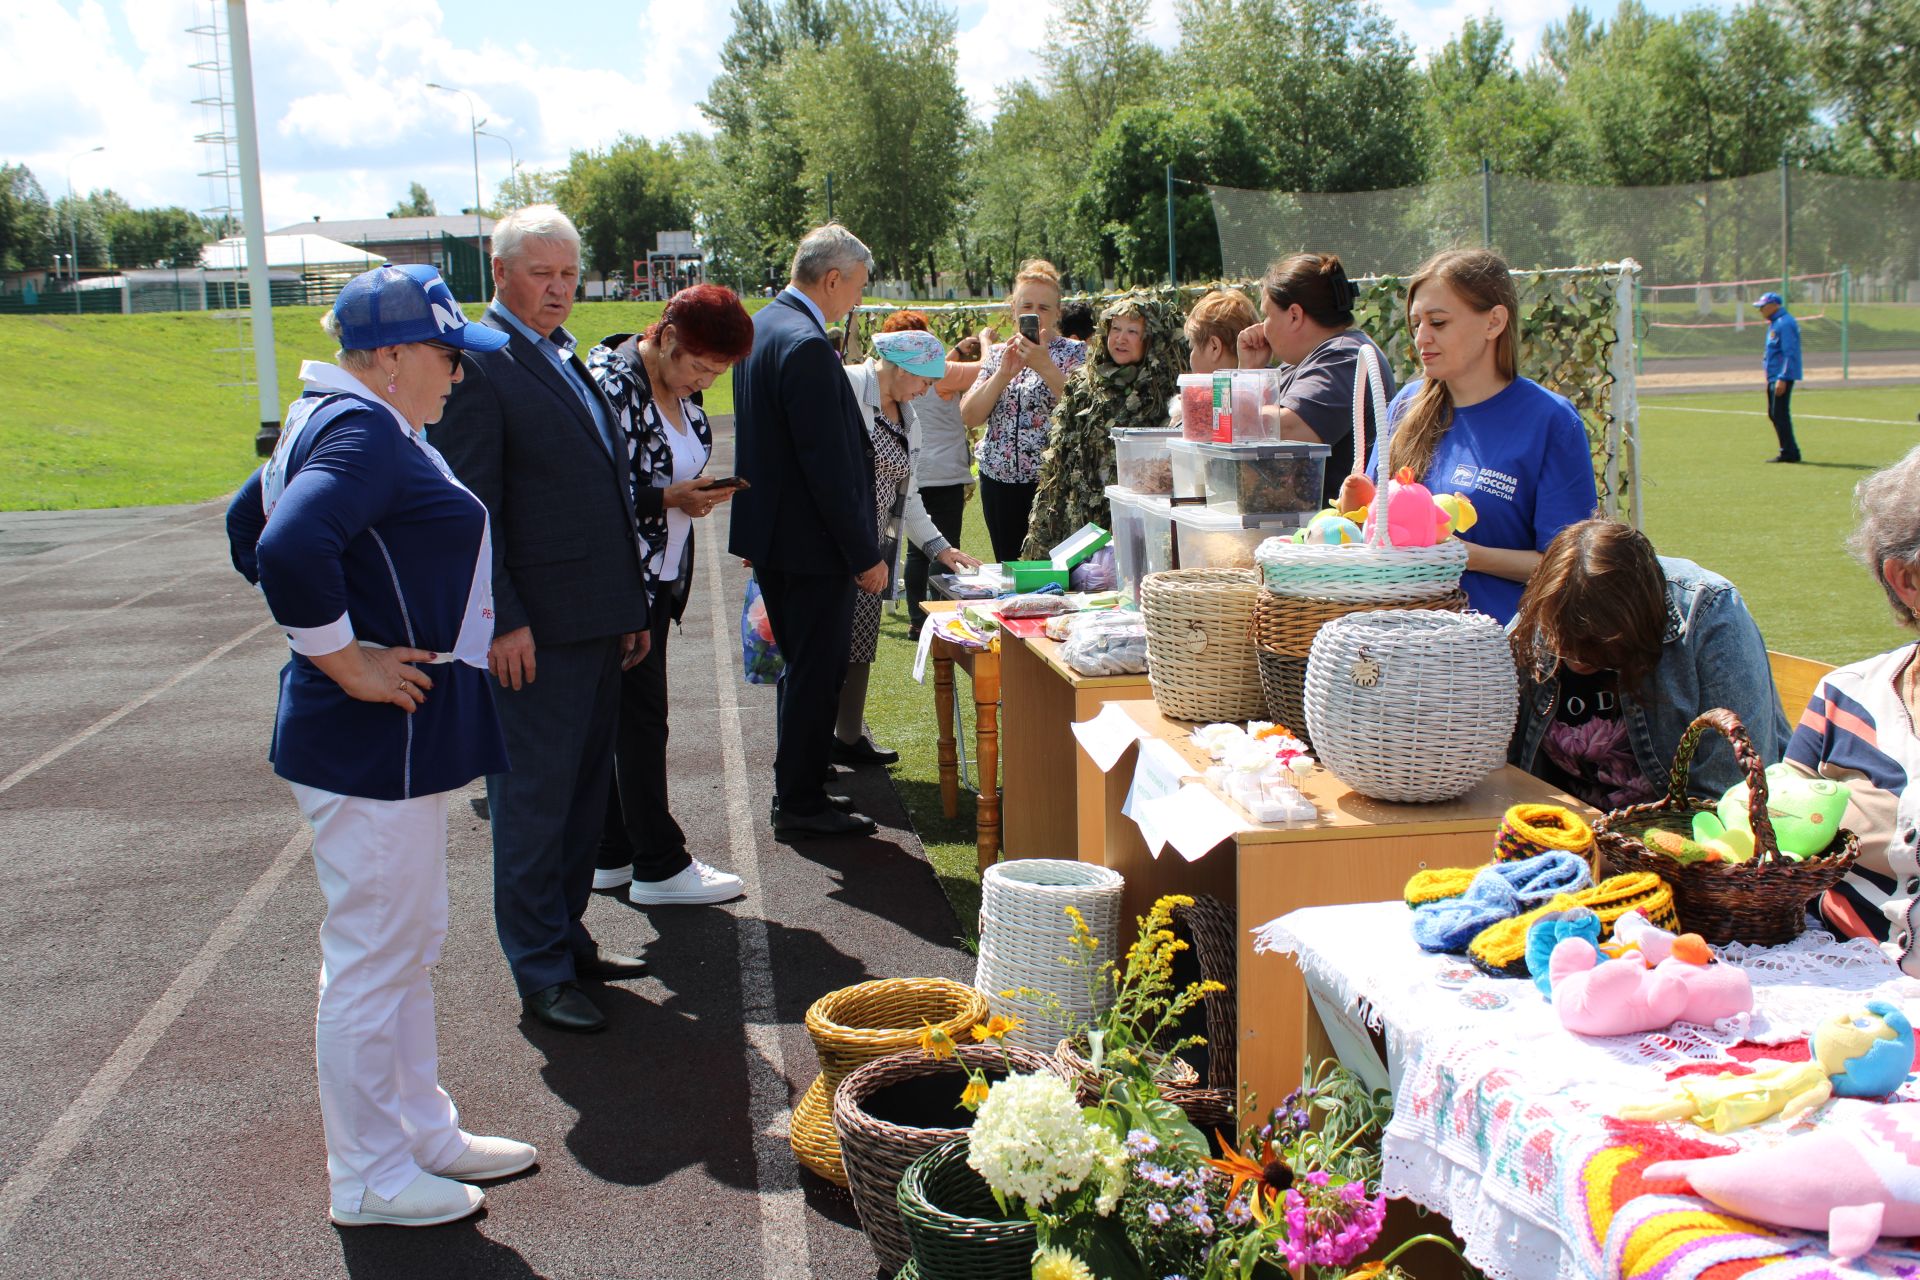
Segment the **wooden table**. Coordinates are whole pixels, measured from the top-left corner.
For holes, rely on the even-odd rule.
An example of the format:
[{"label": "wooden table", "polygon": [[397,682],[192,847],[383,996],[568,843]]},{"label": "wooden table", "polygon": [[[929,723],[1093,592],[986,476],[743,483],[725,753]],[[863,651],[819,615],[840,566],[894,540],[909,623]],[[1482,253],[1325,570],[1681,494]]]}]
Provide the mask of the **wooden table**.
[{"label": "wooden table", "polygon": [[[998,859],[1001,842],[999,775],[999,707],[1001,696],[1001,656],[993,650],[974,650],[946,641],[935,633],[928,652],[934,669],[935,697],[939,731],[937,747],[939,779],[943,812],[949,818],[958,815],[958,759],[954,720],[954,667],[958,665],[969,674],[975,708],[976,758],[979,786],[976,814],[978,867],[983,871]],[[929,626],[960,606],[955,601],[924,601]]]},{"label": "wooden table", "polygon": [[[1138,752],[1134,747],[1099,781],[1106,836],[1101,862],[1125,876],[1124,919],[1143,916],[1157,898],[1168,893],[1211,894],[1237,913],[1238,1077],[1263,1099],[1279,1099],[1297,1084],[1307,1041],[1308,996],[1294,966],[1254,962],[1250,928],[1301,907],[1398,899],[1408,878],[1423,868],[1478,865],[1491,860],[1495,832],[1507,808],[1517,803],[1554,803],[1587,812],[1578,802],[1519,769],[1505,765],[1461,800],[1425,805],[1382,803],[1356,794],[1324,770],[1317,770],[1301,788],[1321,813],[1313,823],[1274,825],[1254,823],[1233,801],[1220,797],[1246,823],[1234,836],[1194,863],[1168,847],[1156,860],[1149,852],[1136,825],[1121,814]],[[1166,720],[1149,700],[1116,704],[1150,734],[1169,742],[1199,773],[1211,762],[1188,740],[1191,724]]]},{"label": "wooden table", "polygon": [[1144,699],[1152,696],[1146,674],[1099,677],[1079,676],[1061,657],[1059,643],[1043,638],[1022,639],[1003,635],[1000,659],[1003,780],[1004,857],[1099,860],[1105,847],[1105,816],[1099,788],[1102,777],[1083,751],[1079,751],[1070,726],[1096,715],[1105,701]]}]

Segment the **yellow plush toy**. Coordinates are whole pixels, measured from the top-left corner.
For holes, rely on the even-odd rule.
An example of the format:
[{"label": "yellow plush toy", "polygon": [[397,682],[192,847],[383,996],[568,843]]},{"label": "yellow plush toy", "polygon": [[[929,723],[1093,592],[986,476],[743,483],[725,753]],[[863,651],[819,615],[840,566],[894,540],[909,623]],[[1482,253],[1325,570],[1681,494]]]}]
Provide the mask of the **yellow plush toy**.
[{"label": "yellow plush toy", "polygon": [[1440,533],[1441,537],[1462,533],[1477,524],[1477,512],[1468,498],[1463,493],[1433,495],[1432,501],[1448,518]]}]

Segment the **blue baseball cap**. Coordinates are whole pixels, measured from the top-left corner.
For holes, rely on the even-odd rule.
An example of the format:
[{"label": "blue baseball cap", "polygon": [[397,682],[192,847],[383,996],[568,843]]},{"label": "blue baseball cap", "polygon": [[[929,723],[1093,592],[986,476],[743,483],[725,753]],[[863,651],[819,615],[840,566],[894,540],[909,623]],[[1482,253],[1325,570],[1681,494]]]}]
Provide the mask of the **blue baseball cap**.
[{"label": "blue baseball cap", "polygon": [[368,350],[386,346],[428,342],[465,350],[490,351],[504,347],[509,339],[506,333],[487,326],[470,324],[437,269],[428,264],[378,267],[353,278],[340,292],[333,307],[339,341],[345,350]]},{"label": "blue baseball cap", "polygon": [[1757,308],[1772,304],[1784,306],[1784,300],[1778,292],[1769,291],[1761,295],[1752,305]]}]

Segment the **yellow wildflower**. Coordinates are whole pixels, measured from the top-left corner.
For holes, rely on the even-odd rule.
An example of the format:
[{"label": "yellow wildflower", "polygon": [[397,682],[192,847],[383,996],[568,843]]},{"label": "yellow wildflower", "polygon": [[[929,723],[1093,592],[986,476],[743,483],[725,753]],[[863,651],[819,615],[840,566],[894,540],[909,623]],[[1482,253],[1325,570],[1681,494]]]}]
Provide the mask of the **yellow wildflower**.
[{"label": "yellow wildflower", "polygon": [[919,1038],[919,1045],[923,1052],[938,1060],[943,1060],[953,1056],[957,1047],[948,1032],[943,1028],[934,1026],[923,1019],[923,1030]]},{"label": "yellow wildflower", "polygon": [[972,1027],[972,1036],[976,1042],[999,1041],[1022,1025],[1018,1016],[1008,1017],[994,1014],[985,1025],[977,1024]]},{"label": "yellow wildflower", "polygon": [[1064,1247],[1047,1247],[1039,1250],[1034,1256],[1032,1268],[1032,1280],[1094,1280],[1093,1273],[1084,1261]]},{"label": "yellow wildflower", "polygon": [[987,1100],[990,1092],[990,1086],[984,1078],[976,1075],[969,1078],[961,1096],[961,1105],[971,1111],[976,1110]]}]

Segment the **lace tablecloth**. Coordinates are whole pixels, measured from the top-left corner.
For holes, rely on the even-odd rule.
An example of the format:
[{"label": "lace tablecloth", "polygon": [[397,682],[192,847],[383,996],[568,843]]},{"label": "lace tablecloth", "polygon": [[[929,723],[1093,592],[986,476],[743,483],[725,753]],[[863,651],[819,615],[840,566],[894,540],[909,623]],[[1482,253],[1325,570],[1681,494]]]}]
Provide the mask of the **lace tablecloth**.
[{"label": "lace tablecloth", "polygon": [[[1578,1280],[1623,1274],[1617,1257],[1608,1259],[1608,1237],[1647,1223],[1629,1212],[1595,1214],[1596,1180],[1615,1171],[1605,1155],[1623,1149],[1607,1118],[1622,1104],[1665,1094],[1670,1070],[1696,1063],[1736,1061],[1730,1050],[1743,1041],[1785,1045],[1804,1040],[1819,1019],[1872,998],[1891,1000],[1920,1020],[1920,983],[1904,977],[1874,945],[1813,930],[1781,948],[1721,948],[1722,959],[1747,969],[1755,991],[1755,1011],[1710,1028],[1679,1024],[1665,1033],[1613,1038],[1578,1037],[1566,1031],[1530,981],[1488,978],[1459,958],[1424,954],[1412,943],[1408,909],[1398,902],[1312,908],[1294,912],[1256,930],[1256,951],[1290,954],[1319,990],[1384,1032],[1396,1107],[1383,1144],[1386,1191],[1448,1216],[1473,1262],[1498,1280]],[[1781,1280],[1805,1276],[1864,1277],[1919,1274],[1920,1253],[1886,1247],[1848,1267],[1825,1260],[1823,1239],[1773,1233],[1763,1241],[1771,1265],[1742,1272],[1750,1280]],[[1687,1267],[1626,1271],[1670,1280],[1717,1279],[1705,1255]],[[1775,1143],[1790,1135],[1776,1122],[1723,1139],[1745,1146]],[[1823,1119],[1871,1104],[1841,1101],[1826,1108]],[[1727,1258],[1759,1256],[1729,1242]],[[1704,1201],[1647,1196],[1698,1208]]]}]

